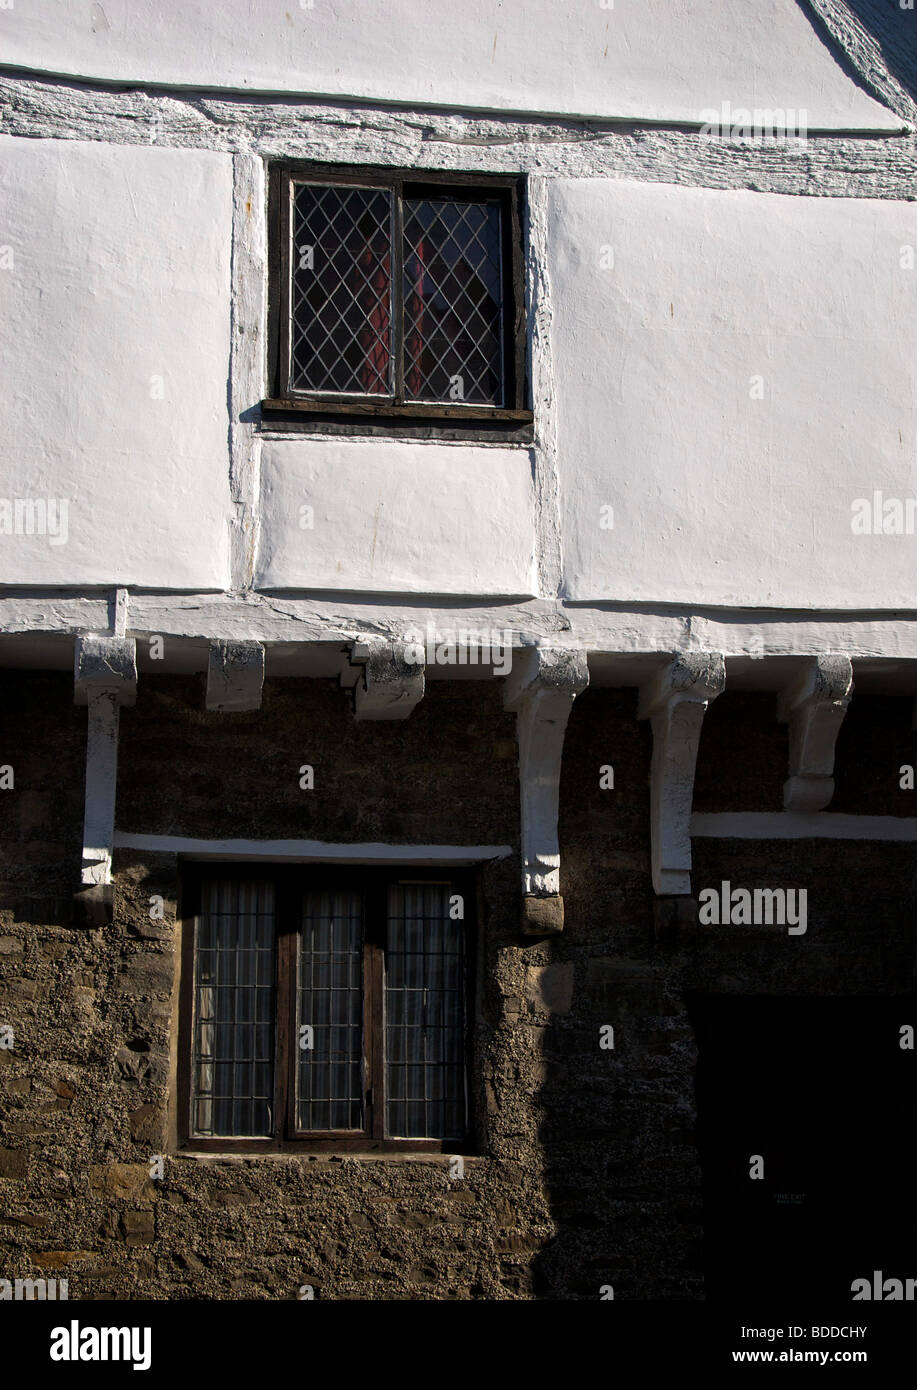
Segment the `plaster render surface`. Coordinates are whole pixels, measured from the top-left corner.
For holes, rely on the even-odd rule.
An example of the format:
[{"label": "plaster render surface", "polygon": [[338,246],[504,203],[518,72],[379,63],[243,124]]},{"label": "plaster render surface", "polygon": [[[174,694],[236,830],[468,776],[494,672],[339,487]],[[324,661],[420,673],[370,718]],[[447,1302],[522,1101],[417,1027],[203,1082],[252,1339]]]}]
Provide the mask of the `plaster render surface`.
[{"label": "plaster render surface", "polygon": [[67,501],[66,538],[59,540],[37,533],[0,535],[0,584],[133,584],[164,588],[228,588],[229,490],[227,387],[230,335],[231,157],[215,153],[2,137],[0,141],[1,242],[10,248],[11,264],[2,274],[4,332],[0,336],[0,433],[4,498]]},{"label": "plaster render surface", "polygon": [[[852,503],[875,492],[902,500],[915,494],[914,448],[917,437],[917,272],[902,268],[901,247],[917,245],[917,210],[913,203],[804,199],[762,193],[690,190],[625,182],[555,180],[550,185],[549,231],[560,490],[565,565],[564,596],[574,600],[656,601],[803,609],[887,608],[912,604],[915,535],[853,535]],[[602,529],[602,507],[613,507],[613,529]]]},{"label": "plaster render surface", "polygon": [[534,591],[534,507],[531,456],[528,450],[416,444],[375,439],[359,441],[264,440],[262,448],[259,552],[256,564],[256,587],[267,589],[304,589],[391,593],[532,595]]},{"label": "plaster render surface", "polygon": [[580,0],[572,6],[524,0],[468,0],[459,8],[449,0],[425,0],[419,15],[398,0],[379,0],[369,7],[350,0],[290,0],[289,6],[265,7],[254,0],[225,0],[218,6],[199,0],[140,7],[125,0],[90,5],[71,0],[45,0],[41,6],[17,5],[3,15],[3,63],[29,69],[105,80],[244,90],[321,94],[386,101],[670,121],[698,121],[702,110],[729,100],[733,106],[806,109],[810,129],[896,129],[902,122],[846,76],[796,0],[763,0],[740,8],[723,0],[651,0],[605,7],[596,0]]}]

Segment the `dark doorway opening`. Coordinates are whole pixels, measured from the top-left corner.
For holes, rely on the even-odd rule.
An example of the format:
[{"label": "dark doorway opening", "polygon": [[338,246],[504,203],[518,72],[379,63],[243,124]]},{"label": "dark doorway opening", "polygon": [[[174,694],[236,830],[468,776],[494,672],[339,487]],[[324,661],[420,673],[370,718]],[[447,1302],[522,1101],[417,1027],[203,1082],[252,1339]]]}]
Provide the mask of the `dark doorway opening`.
[{"label": "dark doorway opening", "polygon": [[[704,1186],[704,1260],[706,1295],[710,1301],[803,1299],[850,1301],[852,1281],[878,1270],[895,1279],[917,1278],[917,1052],[901,1048],[901,1027],[917,1025],[917,996],[846,998],[720,996],[692,994],[687,1001],[700,1048],[697,1075],[698,1138]],[[763,1179],[750,1180],[751,1156],[763,1158]]]}]

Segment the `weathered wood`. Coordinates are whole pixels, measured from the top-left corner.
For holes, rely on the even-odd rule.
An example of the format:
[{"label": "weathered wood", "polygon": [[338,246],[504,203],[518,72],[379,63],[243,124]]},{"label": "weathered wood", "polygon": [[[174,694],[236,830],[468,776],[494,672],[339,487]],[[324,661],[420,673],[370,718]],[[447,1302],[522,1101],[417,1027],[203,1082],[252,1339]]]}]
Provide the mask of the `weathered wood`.
[{"label": "weathered wood", "polygon": [[[557,824],[562,753],[567,721],[576,696],[588,686],[589,676],[585,654],[575,650],[537,646],[515,653],[512,669],[507,677],[504,698],[505,707],[517,713],[517,737],[519,752],[520,808],[522,851],[522,889],[524,896],[555,897],[560,893],[560,855]],[[543,921],[553,923],[552,930],[559,930],[563,919],[556,911]]]},{"label": "weathered wood", "polygon": [[710,701],[718,697],[725,685],[725,660],[720,653],[687,652],[678,654],[641,688],[638,717],[650,719],[653,736],[651,771],[651,850],[653,886],[657,895],[691,895],[691,852],[690,831],[697,752],[703,720]]},{"label": "weathered wood", "polygon": [[800,672],[778,699],[778,718],[789,725],[789,774],[784,786],[784,808],[794,812],[818,812],[828,806],[834,793],[834,753],[837,737],[850,702],[853,686],[853,671],[850,658],[839,655],[824,655],[806,661]]},{"label": "weathered wood", "polygon": [[85,919],[110,919],[111,895],[103,891],[86,895],[86,890],[105,889],[112,881],[111,869],[114,837],[120,705],[133,705],[136,699],[137,670],[135,641],[124,637],[85,637],[77,640],[74,647],[75,704],[87,706],[87,736],[85,770],[85,802],[81,880],[84,892],[78,908]]}]

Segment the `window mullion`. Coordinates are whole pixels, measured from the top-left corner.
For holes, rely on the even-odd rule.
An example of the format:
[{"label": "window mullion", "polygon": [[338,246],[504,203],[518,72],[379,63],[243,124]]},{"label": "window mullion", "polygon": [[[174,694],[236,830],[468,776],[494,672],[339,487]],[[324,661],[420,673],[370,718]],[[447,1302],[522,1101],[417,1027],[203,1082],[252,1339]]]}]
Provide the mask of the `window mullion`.
[{"label": "window mullion", "polygon": [[279,377],[284,395],[289,396],[292,390],[292,375],[291,346],[293,307],[292,279],[294,260],[292,252],[292,202],[294,182],[290,174],[286,173],[282,180],[279,212],[280,270],[281,303],[280,310]]},{"label": "window mullion", "polygon": [[401,180],[396,180],[393,191],[393,240],[392,271],[393,279],[392,292],[394,331],[394,343],[395,389],[394,404],[403,405],[405,400],[404,389],[404,289],[403,256],[403,184]]},{"label": "window mullion", "polygon": [[369,1083],[372,1099],[367,1118],[368,1135],[375,1140],[383,1140],[385,1135],[384,1003],[383,992],[385,913],[386,898],[384,885],[377,878],[368,881],[365,902],[365,977],[367,1028],[367,1059]]},{"label": "window mullion", "polygon": [[504,316],[505,352],[504,357],[507,380],[505,385],[503,404],[517,410],[525,408],[524,390],[525,386],[526,322],[525,305],[526,295],[523,232],[517,191],[513,189],[504,202],[504,214],[507,233],[504,244],[508,246],[507,264],[505,268],[504,287],[505,303]]},{"label": "window mullion", "polygon": [[286,875],[277,882],[276,895],[277,927],[277,1049],[275,1061],[275,1141],[279,1144],[295,1131],[295,1117],[292,1112],[295,1104],[296,1088],[295,1070],[299,1056],[295,1031],[299,924],[296,912],[297,897],[294,886]]}]

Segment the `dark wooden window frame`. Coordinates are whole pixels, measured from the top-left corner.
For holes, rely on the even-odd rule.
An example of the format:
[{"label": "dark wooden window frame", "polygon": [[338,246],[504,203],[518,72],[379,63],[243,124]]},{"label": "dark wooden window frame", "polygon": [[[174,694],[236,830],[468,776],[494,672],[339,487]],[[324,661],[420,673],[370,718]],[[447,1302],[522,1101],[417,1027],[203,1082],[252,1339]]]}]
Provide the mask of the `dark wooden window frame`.
[{"label": "dark wooden window frame", "polygon": [[[238,1153],[279,1152],[379,1152],[474,1153],[472,1062],[477,905],[477,887],[474,871],[468,868],[428,868],[342,865],[262,864],[256,862],[184,861],[181,872],[182,962],[179,1014],[178,1068],[179,1148],[203,1152]],[[274,882],[277,943],[274,1102],[278,1133],[268,1138],[195,1135],[191,1128],[195,954],[202,881],[209,877],[260,878]],[[390,883],[450,883],[464,898],[466,1135],[448,1139],[388,1138],[384,1135],[385,1095],[383,1011],[383,950],[387,919],[387,888]],[[297,938],[300,931],[299,894],[303,886],[328,890],[359,889],[364,893],[364,1021],[365,1130],[358,1134],[353,1131],[297,1132],[295,1125],[295,1074],[297,1058]]]},{"label": "dark wooden window frame", "polygon": [[[524,178],[318,164],[289,161],[270,165],[268,179],[268,397],[261,402],[262,428],[276,430],[478,439],[484,442],[531,442],[533,416],[528,397],[523,228]],[[403,395],[401,364],[403,321],[402,246],[400,236],[402,198],[416,196],[451,196],[499,201],[504,210],[503,224],[505,408],[412,402],[396,401],[342,401],[338,396],[290,391],[288,356],[284,345],[289,342],[291,266],[290,183],[302,179],[324,185],[336,184],[382,188],[393,191],[396,209],[393,276],[396,376]]]}]

